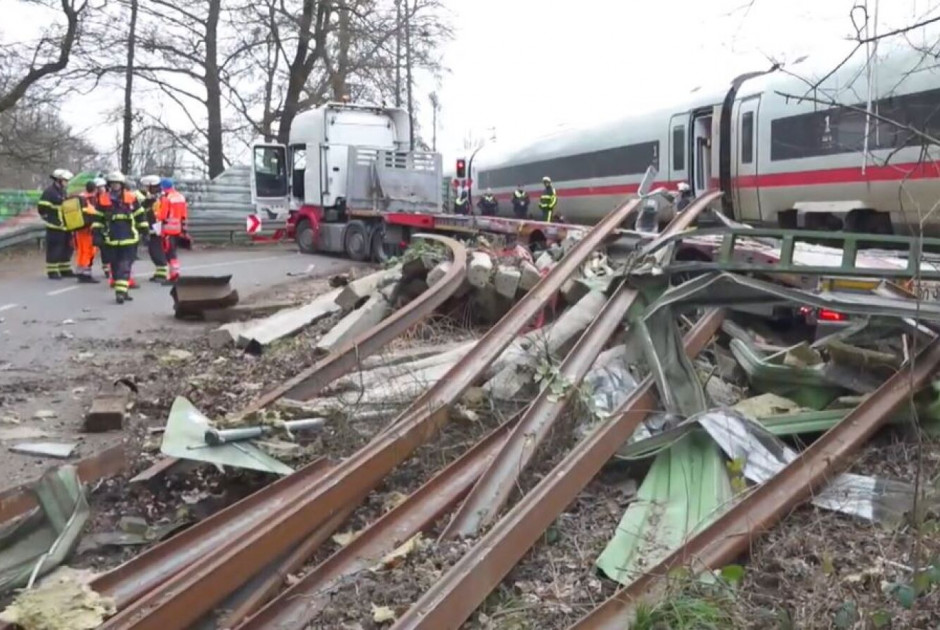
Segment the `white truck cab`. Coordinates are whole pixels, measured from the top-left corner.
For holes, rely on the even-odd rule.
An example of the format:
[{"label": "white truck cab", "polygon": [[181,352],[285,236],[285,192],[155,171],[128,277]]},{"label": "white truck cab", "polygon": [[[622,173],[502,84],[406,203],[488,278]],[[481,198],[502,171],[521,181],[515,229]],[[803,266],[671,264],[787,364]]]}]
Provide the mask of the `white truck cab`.
[{"label": "white truck cab", "polygon": [[346,210],[387,211],[412,211],[435,210],[441,206],[441,159],[436,153],[409,151],[410,126],[408,114],[404,109],[355,104],[329,103],[321,107],[298,114],[291,125],[288,145],[260,142],[254,144],[252,154],[252,198],[256,207],[276,214],[309,206],[330,214],[331,209],[342,215]]}]

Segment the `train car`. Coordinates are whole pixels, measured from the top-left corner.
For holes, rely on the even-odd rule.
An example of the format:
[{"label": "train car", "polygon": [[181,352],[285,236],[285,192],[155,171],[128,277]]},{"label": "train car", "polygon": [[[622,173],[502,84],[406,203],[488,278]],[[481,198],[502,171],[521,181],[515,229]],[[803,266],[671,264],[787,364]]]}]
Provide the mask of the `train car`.
[{"label": "train car", "polygon": [[884,41],[869,70],[863,51],[834,71],[838,62],[805,60],[793,66],[745,74],[718,89],[699,91],[684,103],[650,112],[558,131],[527,144],[511,147],[489,146],[481,150],[474,163],[474,191],[490,187],[503,199],[520,183],[537,196],[542,176],[551,176],[559,195],[559,210],[568,222],[594,223],[636,190],[648,165],[654,165],[660,174],[656,184],[670,188],[685,180],[697,192],[721,188],[725,213],[741,222],[785,227],[907,234],[923,222],[925,234],[940,235],[940,168],[934,144],[930,149],[912,128],[940,138],[940,62],[906,43],[889,46]]}]

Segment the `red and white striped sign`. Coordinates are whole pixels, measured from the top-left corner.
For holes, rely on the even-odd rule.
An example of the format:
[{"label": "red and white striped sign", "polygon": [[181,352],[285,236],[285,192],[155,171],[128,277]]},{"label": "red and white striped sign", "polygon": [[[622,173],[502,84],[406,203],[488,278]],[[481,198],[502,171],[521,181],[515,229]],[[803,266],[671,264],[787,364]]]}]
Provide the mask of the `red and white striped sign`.
[{"label": "red and white striped sign", "polygon": [[261,218],[257,215],[248,215],[246,221],[246,231],[250,234],[255,234],[261,230]]}]

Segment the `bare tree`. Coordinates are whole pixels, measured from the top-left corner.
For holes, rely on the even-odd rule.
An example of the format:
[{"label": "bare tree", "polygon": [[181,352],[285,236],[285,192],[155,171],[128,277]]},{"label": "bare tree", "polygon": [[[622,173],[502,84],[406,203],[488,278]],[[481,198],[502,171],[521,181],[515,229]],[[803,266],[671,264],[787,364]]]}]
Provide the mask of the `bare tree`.
[{"label": "bare tree", "polygon": [[133,122],[133,80],[135,72],[135,61],[136,33],[138,13],[138,0],[130,0],[130,21],[127,42],[127,59],[125,71],[125,84],[123,120],[123,136],[121,154],[121,170],[126,173],[130,171],[131,161]]},{"label": "bare tree", "polygon": [[[0,112],[4,112],[15,106],[34,85],[49,77],[65,70],[69,63],[70,57],[78,39],[81,18],[87,7],[87,0],[59,0],[58,6],[65,19],[64,31],[60,25],[56,25],[46,30],[35,44],[18,46],[6,47],[0,57]],[[51,6],[55,4],[52,0],[36,0],[39,4]]]}]

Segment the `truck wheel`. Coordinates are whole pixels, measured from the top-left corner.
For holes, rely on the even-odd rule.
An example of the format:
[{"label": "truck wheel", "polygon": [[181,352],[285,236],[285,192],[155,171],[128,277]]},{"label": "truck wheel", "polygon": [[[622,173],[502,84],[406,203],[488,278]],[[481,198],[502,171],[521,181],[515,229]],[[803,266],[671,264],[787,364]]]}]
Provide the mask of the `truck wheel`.
[{"label": "truck wheel", "polygon": [[369,257],[370,251],[370,241],[367,234],[366,226],[362,221],[354,220],[347,224],[344,234],[344,249],[348,257],[356,261],[366,261]]},{"label": "truck wheel", "polygon": [[308,220],[305,219],[298,222],[295,232],[295,240],[301,252],[307,254],[313,254],[317,252],[315,233],[312,226]]}]

